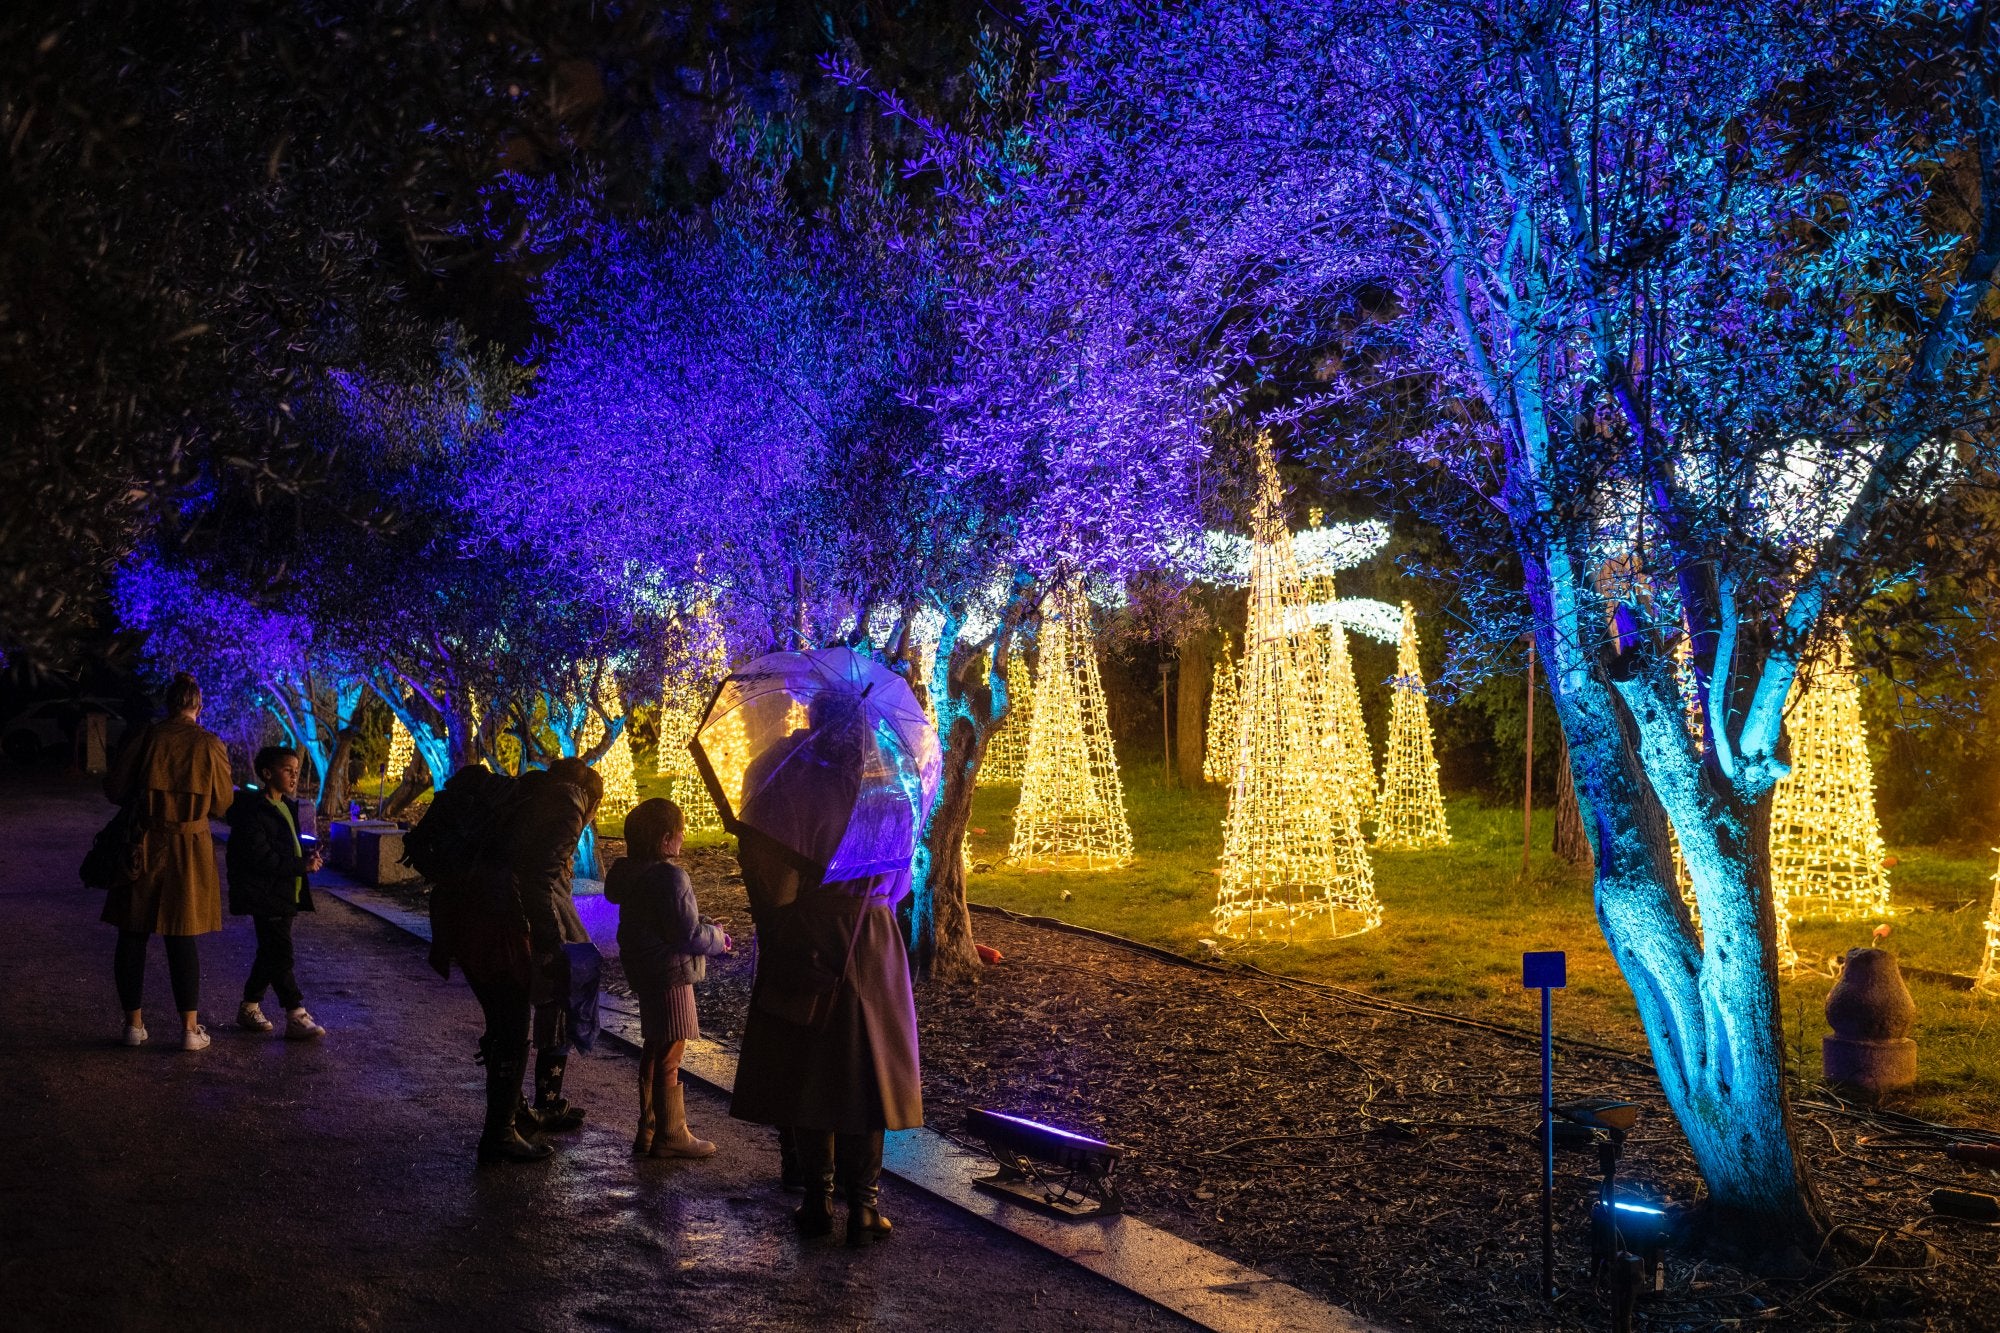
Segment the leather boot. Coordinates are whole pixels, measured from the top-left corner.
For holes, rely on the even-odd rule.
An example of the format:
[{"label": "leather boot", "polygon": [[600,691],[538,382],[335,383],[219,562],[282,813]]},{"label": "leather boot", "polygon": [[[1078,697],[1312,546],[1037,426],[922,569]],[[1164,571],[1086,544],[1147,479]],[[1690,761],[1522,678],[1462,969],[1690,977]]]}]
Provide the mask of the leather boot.
[{"label": "leather boot", "polygon": [[583,1110],[568,1103],[561,1094],[567,1056],[566,1046],[558,1045],[553,1051],[537,1050],[535,1077],[536,1094],[534,1112],[539,1122],[539,1131],[545,1134],[570,1132],[580,1128],[586,1119]]},{"label": "leather boot", "polygon": [[525,1139],[517,1131],[515,1119],[521,1100],[521,1085],[526,1066],[525,1056],[502,1056],[489,1053],[486,1063],[486,1116],[482,1135],[478,1145],[477,1160],[482,1165],[511,1161],[516,1162],[539,1161],[549,1157],[554,1149],[539,1139]]},{"label": "leather boot", "polygon": [[828,1236],[833,1228],[832,1198],[834,1187],[834,1135],[829,1131],[795,1128],[791,1131],[803,1183],[804,1199],[793,1215],[798,1232],[807,1239]]},{"label": "leather boot", "polygon": [[659,1110],[660,1125],[652,1146],[651,1156],[661,1158],[707,1158],[716,1152],[716,1144],[695,1137],[689,1130],[685,1116],[683,1086],[677,1081],[656,1089],[655,1103]]},{"label": "leather boot", "polygon": [[650,1067],[642,1067],[639,1076],[639,1109],[637,1127],[632,1147],[633,1156],[642,1156],[649,1153],[654,1143],[656,1124],[655,1089],[654,1070]]},{"label": "leather boot", "polygon": [[846,1240],[849,1246],[862,1246],[888,1238],[892,1231],[891,1222],[879,1211],[879,1183],[884,1142],[883,1132],[879,1130],[868,1134],[840,1134],[835,1139],[838,1182],[848,1205]]},{"label": "leather boot", "polygon": [[782,1127],[777,1130],[781,1163],[781,1188],[788,1192],[801,1192],[805,1187],[805,1177],[800,1167],[793,1131],[790,1127]]}]

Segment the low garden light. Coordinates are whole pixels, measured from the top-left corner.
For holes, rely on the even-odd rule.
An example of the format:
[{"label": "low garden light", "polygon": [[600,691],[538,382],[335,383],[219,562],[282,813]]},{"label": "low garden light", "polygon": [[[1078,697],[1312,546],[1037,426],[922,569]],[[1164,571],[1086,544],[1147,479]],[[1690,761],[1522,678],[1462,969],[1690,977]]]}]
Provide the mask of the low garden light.
[{"label": "low garden light", "polygon": [[966,1132],[983,1142],[1001,1169],[992,1176],[976,1180],[979,1186],[1065,1217],[1079,1218],[1121,1213],[1123,1204],[1114,1175],[1124,1150],[1103,1141],[999,1111],[976,1109],[967,1113]]}]

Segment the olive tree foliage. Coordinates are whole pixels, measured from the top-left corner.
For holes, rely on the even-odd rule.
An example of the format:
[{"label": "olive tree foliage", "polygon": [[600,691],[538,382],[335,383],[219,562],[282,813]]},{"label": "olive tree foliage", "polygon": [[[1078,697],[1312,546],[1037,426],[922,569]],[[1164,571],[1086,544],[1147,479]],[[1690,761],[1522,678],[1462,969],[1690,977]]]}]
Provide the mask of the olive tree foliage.
[{"label": "olive tree foliage", "polygon": [[[1155,392],[1240,427],[1273,429],[1291,452],[1360,485],[1392,477],[1473,565],[1519,567],[1523,587],[1462,587],[1477,628],[1458,647],[1476,653],[1531,631],[1547,671],[1596,855],[1598,917],[1640,1009],[1663,1086],[1700,1163],[1720,1231],[1759,1247],[1813,1249],[1825,1220],[1794,1144],[1786,1095],[1765,832],[1771,786],[1785,773],[1784,704],[1833,624],[1863,614],[1882,577],[1918,566],[1923,507],[1988,467],[1993,272],[2000,253],[2000,53],[1980,5],[1691,4],[1476,0],[1405,4],[1145,4],[1052,0],[1030,7],[1054,74],[1018,153],[964,159],[963,180],[1020,201],[1014,243],[995,252],[1006,274],[1074,329],[1114,331],[1114,358],[1156,357]],[[1679,835],[1701,910],[1697,933],[1674,887],[1670,831]],[[1051,325],[991,321],[990,343],[1005,352]],[[1680,641],[1693,650],[1693,726],[1671,665]]]}]

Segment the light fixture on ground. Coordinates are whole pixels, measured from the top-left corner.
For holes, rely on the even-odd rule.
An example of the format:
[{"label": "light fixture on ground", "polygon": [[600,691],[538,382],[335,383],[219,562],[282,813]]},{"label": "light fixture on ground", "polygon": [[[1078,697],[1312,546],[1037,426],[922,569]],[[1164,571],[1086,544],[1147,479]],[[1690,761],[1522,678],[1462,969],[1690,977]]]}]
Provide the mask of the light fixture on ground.
[{"label": "light fixture on ground", "polygon": [[1446,847],[1450,842],[1441,793],[1425,686],[1418,655],[1418,638],[1413,606],[1403,602],[1403,628],[1398,653],[1398,671],[1392,683],[1392,706],[1387,755],[1376,813],[1376,847],[1420,849]]},{"label": "light fixture on ground", "polygon": [[1100,1140],[1001,1112],[977,1108],[967,1113],[966,1132],[983,1142],[1001,1168],[995,1175],[975,1180],[976,1185],[1066,1217],[1081,1218],[1120,1213],[1123,1205],[1114,1174],[1124,1150]]},{"label": "light fixture on ground", "polygon": [[1267,444],[1259,455],[1259,497],[1253,520],[1250,601],[1238,706],[1238,731],[1214,919],[1217,932],[1237,938],[1287,937],[1309,930],[1341,937],[1379,926],[1382,914],[1354,804],[1337,776],[1343,772],[1337,732],[1321,733],[1324,659],[1309,614],[1307,592],[1294,557],[1276,468]]},{"label": "light fixture on ground", "polygon": [[1009,858],[1025,865],[1064,869],[1104,870],[1128,864],[1133,848],[1097,661],[1088,599],[1080,580],[1073,580],[1052,591],[1044,603],[1034,684],[1035,706]]}]

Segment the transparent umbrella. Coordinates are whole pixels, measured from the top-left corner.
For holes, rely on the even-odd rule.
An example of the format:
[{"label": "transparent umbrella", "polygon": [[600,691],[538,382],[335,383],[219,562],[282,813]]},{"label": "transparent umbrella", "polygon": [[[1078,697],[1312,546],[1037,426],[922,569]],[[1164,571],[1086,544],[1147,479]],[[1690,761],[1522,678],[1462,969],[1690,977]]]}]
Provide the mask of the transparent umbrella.
[{"label": "transparent umbrella", "polygon": [[942,765],[938,738],[906,682],[886,666],[845,648],[769,654],[735,670],[722,682],[689,746],[727,827],[762,832],[818,868],[829,883],[907,869],[919,831],[938,794]]}]

